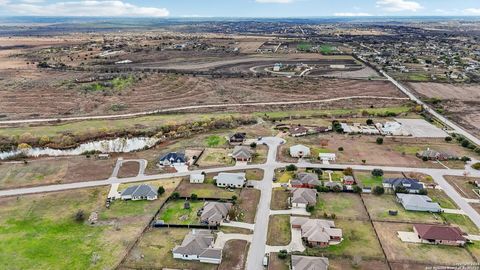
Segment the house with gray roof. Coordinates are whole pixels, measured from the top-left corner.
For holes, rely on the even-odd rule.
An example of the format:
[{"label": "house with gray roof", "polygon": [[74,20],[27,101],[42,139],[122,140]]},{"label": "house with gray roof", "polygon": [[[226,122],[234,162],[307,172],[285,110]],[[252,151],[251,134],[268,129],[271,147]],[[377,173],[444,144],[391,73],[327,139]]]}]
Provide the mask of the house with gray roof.
[{"label": "house with gray roof", "polygon": [[224,220],[228,219],[228,213],[232,206],[232,204],[230,203],[214,202],[205,202],[205,203],[202,210],[200,218],[201,223],[211,225],[220,225]]},{"label": "house with gray roof", "polygon": [[322,257],[300,256],[296,255],[292,255],[291,258],[291,269],[294,270],[327,270],[329,265],[329,261],[328,258]]},{"label": "house with gray roof", "polygon": [[313,173],[298,173],[296,177],[290,181],[291,186],[297,188],[313,188],[321,185],[321,183],[317,174]]},{"label": "house with gray roof", "polygon": [[245,185],[246,181],[246,174],[244,173],[219,173],[218,175],[214,177],[214,180],[216,180],[216,185],[219,187],[240,188],[241,188]]},{"label": "house with gray roof", "polygon": [[289,148],[289,152],[291,157],[300,158],[309,157],[310,155],[310,148],[306,146],[302,145],[298,144],[300,145],[296,145],[292,146]]},{"label": "house with gray roof", "polygon": [[296,188],[291,191],[291,197],[289,198],[289,202],[292,208],[307,208],[307,206],[312,206],[316,204],[317,200],[317,192],[315,189],[303,188]]},{"label": "house with gray roof", "polygon": [[335,223],[331,220],[317,219],[312,219],[304,217],[296,217],[291,220],[292,228],[296,228],[301,230],[301,238],[308,246],[313,247],[325,247],[331,244],[336,244],[342,242],[342,230],[335,227]]},{"label": "house with gray roof", "polygon": [[382,184],[385,190],[390,192],[394,192],[398,187],[403,187],[409,193],[419,193],[424,187],[423,183],[422,183],[415,179],[409,178],[388,178],[390,179],[385,179]]},{"label": "house with gray roof", "polygon": [[141,184],[141,185],[130,186],[122,192],[121,193],[120,198],[123,200],[156,200],[158,197],[158,193],[156,189],[150,185],[145,184]]},{"label": "house with gray roof", "polygon": [[425,195],[410,194],[396,193],[397,201],[406,209],[404,210],[415,211],[429,212],[438,213],[442,211],[442,210],[439,204],[431,200],[431,198]]},{"label": "house with gray roof", "polygon": [[199,261],[205,263],[220,264],[222,257],[222,249],[214,248],[214,236],[212,232],[208,230],[197,230],[193,229],[190,233],[186,235],[181,245],[177,246],[172,250],[173,258],[178,259],[194,261],[193,260]]},{"label": "house with gray roof", "polygon": [[250,162],[252,159],[252,153],[249,146],[235,146],[231,155],[234,160],[237,161]]}]

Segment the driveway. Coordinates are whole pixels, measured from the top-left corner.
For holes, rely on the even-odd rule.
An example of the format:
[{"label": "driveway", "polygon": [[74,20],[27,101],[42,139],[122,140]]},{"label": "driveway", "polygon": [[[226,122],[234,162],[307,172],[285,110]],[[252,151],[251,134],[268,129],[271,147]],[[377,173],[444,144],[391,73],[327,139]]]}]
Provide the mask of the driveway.
[{"label": "driveway", "polygon": [[221,223],[223,224],[220,226],[230,227],[241,228],[245,229],[254,230],[255,226],[255,224],[253,224],[241,222],[230,221],[230,222],[226,223],[228,222]]},{"label": "driveway", "polygon": [[293,209],[283,210],[270,210],[270,215],[295,215],[306,216],[310,216],[311,214],[304,209],[302,208],[291,208]]},{"label": "driveway", "polygon": [[421,241],[418,237],[416,233],[412,232],[397,231],[399,237],[401,241],[409,243],[421,243]]},{"label": "driveway", "polygon": [[296,228],[291,228],[291,242],[286,246],[266,246],[266,253],[278,252],[281,250],[286,250],[289,252],[295,252],[293,251],[303,252],[305,249],[303,242],[301,238],[301,230]]},{"label": "driveway", "polygon": [[252,235],[242,234],[226,234],[222,232],[218,232],[217,235],[217,237],[214,244],[214,248],[223,248],[226,242],[227,242],[230,240],[244,240],[250,242],[252,241]]}]

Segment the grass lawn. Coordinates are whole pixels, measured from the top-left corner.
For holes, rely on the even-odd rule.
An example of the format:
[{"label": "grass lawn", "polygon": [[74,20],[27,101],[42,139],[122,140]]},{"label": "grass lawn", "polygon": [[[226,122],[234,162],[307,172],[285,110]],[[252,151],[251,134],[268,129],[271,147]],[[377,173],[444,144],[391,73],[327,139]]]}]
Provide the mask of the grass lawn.
[{"label": "grass lawn", "polygon": [[184,209],[184,205],[185,201],[183,200],[171,200],[165,205],[164,205],[162,209],[157,218],[158,220],[162,220],[166,223],[175,224],[199,224],[199,219],[197,215],[198,210],[202,208],[205,202],[201,201],[190,201],[190,209]]},{"label": "grass lawn", "polygon": [[61,180],[66,173],[67,172],[68,162],[60,159],[55,163],[47,161],[37,161],[26,164],[0,164],[0,188],[6,188],[49,183],[54,183]]},{"label": "grass lawn", "polygon": [[[420,222],[441,223],[442,221],[441,217],[437,214],[433,214],[424,212],[408,211],[404,210],[403,206],[396,202],[396,197],[393,195],[384,195],[378,196],[371,194],[363,194],[362,196],[366,206],[367,210],[370,214],[372,220],[377,221],[397,221]],[[398,211],[398,215],[394,216],[390,216],[388,213],[389,210],[394,210]]]},{"label": "grass lawn", "polygon": [[262,164],[266,162],[267,158],[268,151],[268,147],[263,145],[257,145],[255,149],[255,155],[253,156],[252,163],[255,164]]},{"label": "grass lawn", "polygon": [[351,256],[349,257],[359,256],[373,258],[383,258],[383,253],[372,226],[370,222],[342,220],[335,220],[335,224],[337,228],[341,228],[343,232],[343,240],[340,244],[331,246],[324,248],[307,248],[304,255],[315,256],[320,256],[323,254],[329,254],[337,256]]},{"label": "grass lawn", "polygon": [[288,199],[290,196],[290,192],[285,190],[284,188],[274,188],[272,192],[272,197],[271,204],[270,208],[273,210],[284,210],[288,209]]},{"label": "grass lawn", "polygon": [[287,183],[292,179],[295,177],[295,172],[291,172],[287,171],[281,172],[280,170],[276,170],[275,175],[276,178],[278,183]]},{"label": "grass lawn", "polygon": [[270,256],[268,270],[290,270],[290,263],[291,259],[289,255],[286,259],[281,259],[278,257],[278,253],[271,253]]},{"label": "grass lawn", "polygon": [[458,207],[448,196],[444,191],[440,190],[432,189],[428,189],[428,196],[435,202],[439,203],[442,208],[454,209],[458,209]]},{"label": "grass lawn", "polygon": [[[147,204],[140,202],[137,213],[132,213],[127,205],[113,203],[111,208],[107,210],[104,206],[108,188],[93,188],[45,194],[4,198],[0,200],[0,260],[4,269],[109,269],[114,268],[126,251],[127,247],[133,243],[143,230],[163,202],[163,198],[167,197],[174,190],[172,185],[160,199]],[[92,226],[86,223],[75,221],[74,216],[78,210],[83,210],[87,219],[92,211],[99,212],[99,225]]]},{"label": "grass lawn", "polygon": [[471,234],[480,234],[479,230],[475,224],[471,221],[469,217],[465,215],[442,213],[442,218],[449,224],[460,227],[461,230],[465,232]]},{"label": "grass lawn", "polygon": [[192,193],[196,193],[199,198],[216,199],[231,199],[233,195],[239,196],[240,190],[236,189],[232,191],[228,191],[227,189],[217,187],[212,183],[194,184],[190,183],[187,179],[181,180],[181,182],[176,191],[179,192],[181,197],[190,197]]},{"label": "grass lawn", "polygon": [[246,179],[249,180],[263,180],[264,175],[264,171],[260,169],[248,169],[250,170],[246,170]]},{"label": "grass lawn", "polygon": [[207,148],[202,155],[198,161],[197,163],[200,167],[221,166],[219,165],[226,166],[230,166],[234,165],[234,162],[232,158],[227,155],[230,154],[231,150],[226,148]]},{"label": "grass lawn", "polygon": [[441,264],[446,264],[451,265],[459,263],[469,263],[473,262],[473,259],[468,252],[466,248],[462,248],[449,246],[423,244],[407,243],[402,242],[397,235],[397,231],[413,231],[412,224],[392,223],[374,222],[374,225],[387,255],[387,258],[392,261],[401,261],[406,260],[414,262]]},{"label": "grass lawn", "polygon": [[243,269],[244,270],[247,257],[249,246],[249,242],[242,240],[231,240],[226,242],[223,251],[222,261],[218,269],[219,270]]},{"label": "grass lawn", "polygon": [[470,252],[477,260],[477,261],[480,260],[480,241],[473,241],[472,243],[468,244],[467,243],[467,248]]},{"label": "grass lawn", "polygon": [[[331,177],[332,181],[336,181],[339,182],[343,180],[344,175],[342,171],[334,171],[331,173]],[[327,181],[331,180],[329,174],[324,171],[321,177],[320,176],[320,180]]]},{"label": "grass lawn", "polygon": [[319,193],[318,200],[311,217],[314,218],[323,218],[325,213],[329,214],[327,215],[335,214],[337,218],[355,219],[368,220],[368,216],[362,203],[361,198],[358,194],[338,193]]},{"label": "grass lawn", "polygon": [[252,230],[243,228],[233,227],[221,226],[220,229],[220,231],[226,234],[252,234],[253,232]]},{"label": "grass lawn", "polygon": [[217,269],[217,265],[210,264],[193,261],[189,261],[174,259],[171,250],[177,245],[181,244],[184,238],[191,230],[184,228],[151,228],[142,236],[137,244],[130,253],[126,261],[121,267],[137,269],[159,269],[166,268],[181,269],[204,270],[213,270]]},{"label": "grass lawn", "polygon": [[207,137],[206,136],[205,143],[208,147],[216,147],[223,146],[227,143],[227,139],[223,136],[215,135],[211,135]]},{"label": "grass lawn", "polygon": [[356,180],[364,187],[371,187],[378,186],[382,186],[383,177],[381,176],[372,176],[371,173],[355,173]]},{"label": "grass lawn", "polygon": [[461,196],[472,199],[480,199],[480,196],[476,194],[476,193],[472,190],[476,188],[475,186],[469,183],[469,182],[480,181],[480,178],[469,177],[455,176],[445,176],[445,178],[458,192]]},{"label": "grass lawn", "polygon": [[333,153],[337,152],[329,149],[316,147],[313,147],[309,150],[311,150],[311,156],[314,158],[318,158],[320,153]]},{"label": "grass lawn", "polygon": [[240,196],[238,200],[238,208],[239,208],[241,212],[240,219],[236,221],[238,221],[250,223],[254,223],[257,207],[260,199],[261,191],[256,189],[243,189],[240,194]]},{"label": "grass lawn", "polygon": [[288,245],[290,243],[291,239],[290,216],[291,215],[274,215],[269,217],[269,224],[267,238],[267,245],[278,246]]}]

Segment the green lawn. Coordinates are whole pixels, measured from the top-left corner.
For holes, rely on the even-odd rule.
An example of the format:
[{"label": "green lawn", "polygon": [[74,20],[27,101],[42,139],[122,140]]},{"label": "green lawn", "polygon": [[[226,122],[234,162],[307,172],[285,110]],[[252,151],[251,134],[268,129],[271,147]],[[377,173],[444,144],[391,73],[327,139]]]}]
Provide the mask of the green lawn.
[{"label": "green lawn", "polygon": [[208,136],[205,140],[206,140],[206,145],[209,147],[216,147],[225,145],[227,142],[226,138],[222,136],[216,135],[210,135],[212,136]]},{"label": "green lawn", "polygon": [[358,181],[363,185],[361,186],[367,187],[382,186],[383,177],[379,176],[373,176],[370,174],[355,174],[355,177],[356,175]]},{"label": "green lawn", "polygon": [[456,204],[450,199],[446,193],[440,190],[438,190],[428,189],[428,196],[435,202],[439,203],[442,208],[456,209],[458,208]]},{"label": "green lawn", "polygon": [[184,209],[184,205],[185,201],[183,200],[176,200],[174,201],[169,201],[163,208],[159,214],[157,220],[162,220],[166,223],[177,224],[199,224],[199,219],[197,215],[198,210],[202,208],[205,202],[199,201],[190,201],[190,209]]},{"label": "green lawn", "polygon": [[292,179],[295,177],[295,172],[290,172],[286,171],[282,172],[278,171],[276,173],[277,182],[280,183],[287,183]]},{"label": "green lawn", "polygon": [[310,51],[312,47],[311,43],[303,42],[297,45],[297,50],[300,51]]},{"label": "green lawn", "polygon": [[335,48],[329,45],[322,45],[320,48],[320,52],[323,54],[331,54],[335,49]]},{"label": "green lawn", "polygon": [[480,232],[477,226],[471,221],[469,217],[465,215],[453,214],[442,213],[442,218],[448,223],[452,225],[460,227],[463,231],[468,233],[471,234],[479,234]]}]

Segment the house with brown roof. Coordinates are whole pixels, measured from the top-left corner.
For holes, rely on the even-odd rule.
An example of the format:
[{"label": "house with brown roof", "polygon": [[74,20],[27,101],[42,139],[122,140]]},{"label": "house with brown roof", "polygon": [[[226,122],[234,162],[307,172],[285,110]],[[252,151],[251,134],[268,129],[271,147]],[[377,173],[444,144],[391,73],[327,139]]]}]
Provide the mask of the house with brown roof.
[{"label": "house with brown roof", "polygon": [[297,188],[314,188],[321,185],[321,182],[320,182],[317,174],[313,173],[298,173],[296,177],[290,181],[291,186]]},{"label": "house with brown roof", "polygon": [[289,197],[289,204],[290,204],[292,208],[307,208],[307,206],[313,206],[316,204],[317,200],[317,192],[315,189],[305,188],[296,188],[291,191],[291,197]]},{"label": "house with brown roof", "polygon": [[238,162],[238,161],[243,162],[251,162],[252,158],[252,153],[249,146],[235,146],[231,155],[234,160]]},{"label": "house with brown roof", "polygon": [[188,260],[192,261],[193,260],[199,261],[205,263],[220,264],[222,257],[222,249],[214,248],[214,236],[212,232],[208,230],[197,230],[193,229],[190,233],[186,235],[181,245],[176,246],[172,251],[173,255],[173,258],[177,259]]},{"label": "house with brown roof", "polygon": [[301,231],[301,236],[303,241],[310,247],[324,247],[328,246],[332,244],[337,244],[342,241],[342,230],[335,227],[335,223],[331,220],[317,219],[311,219],[304,217],[296,217],[291,220],[292,228],[299,228]]},{"label": "house with brown roof", "polygon": [[414,232],[416,233],[418,237],[421,241],[421,243],[446,245],[457,246],[464,246],[467,241],[464,231],[463,233],[460,228],[451,226],[441,225],[415,224],[413,227]]},{"label": "house with brown roof", "polygon": [[219,225],[225,220],[228,218],[228,213],[232,206],[232,204],[230,203],[214,202],[205,202],[205,203],[202,209],[200,217],[200,221],[202,224],[215,225]]},{"label": "house with brown roof", "polygon": [[318,257],[304,256],[292,255],[291,258],[291,269],[294,270],[327,270],[329,265],[329,261],[328,258],[324,257]]}]

